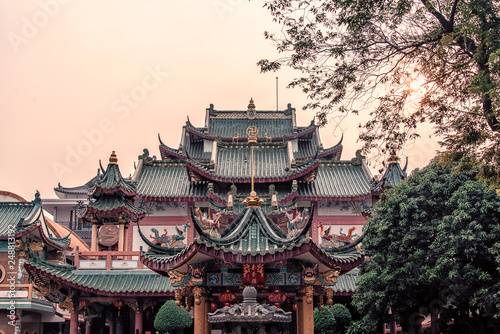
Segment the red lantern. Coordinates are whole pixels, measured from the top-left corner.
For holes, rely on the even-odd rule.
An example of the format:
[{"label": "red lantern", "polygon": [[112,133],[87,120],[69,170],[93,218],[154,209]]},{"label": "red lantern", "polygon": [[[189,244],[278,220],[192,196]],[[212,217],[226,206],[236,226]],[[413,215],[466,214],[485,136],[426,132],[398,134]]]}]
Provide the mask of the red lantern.
[{"label": "red lantern", "polygon": [[211,311],[212,313],[216,311],[218,308],[217,304],[213,302],[211,304]]},{"label": "red lantern", "polygon": [[82,307],[82,309],[87,307],[88,305],[88,301],[85,299],[81,300],[80,299],[79,305],[81,309]]},{"label": "red lantern", "polygon": [[270,294],[269,297],[269,301],[273,302],[277,308],[281,308],[281,306],[280,304],[284,302],[286,299],[286,295],[278,290],[276,290]]},{"label": "red lantern", "polygon": [[236,301],[236,295],[228,290],[225,292],[220,294],[219,297],[220,302],[225,303],[225,306],[229,307],[230,306],[232,302]]},{"label": "red lantern", "polygon": [[294,303],[292,308],[293,308],[294,311],[297,311],[297,305],[298,304]]},{"label": "red lantern", "polygon": [[121,307],[125,306],[124,305],[124,301],[122,300],[117,300],[114,302],[114,306],[118,308],[118,316],[120,316],[120,311]]}]

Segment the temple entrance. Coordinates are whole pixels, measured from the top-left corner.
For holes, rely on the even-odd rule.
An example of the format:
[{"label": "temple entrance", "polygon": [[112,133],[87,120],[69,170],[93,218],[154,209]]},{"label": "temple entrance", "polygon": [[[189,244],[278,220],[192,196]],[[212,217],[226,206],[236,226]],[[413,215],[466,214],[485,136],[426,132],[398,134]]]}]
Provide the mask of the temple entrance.
[{"label": "temple entrance", "polygon": [[219,327],[223,334],[252,334],[256,333],[260,334],[271,333],[290,333],[289,326],[292,320],[292,312],[287,312],[273,305],[261,304],[257,302],[257,291],[255,287],[251,286],[246,286],[243,291],[243,302],[240,304],[236,304],[218,309],[214,312],[208,314],[208,322],[213,323],[213,328]]}]

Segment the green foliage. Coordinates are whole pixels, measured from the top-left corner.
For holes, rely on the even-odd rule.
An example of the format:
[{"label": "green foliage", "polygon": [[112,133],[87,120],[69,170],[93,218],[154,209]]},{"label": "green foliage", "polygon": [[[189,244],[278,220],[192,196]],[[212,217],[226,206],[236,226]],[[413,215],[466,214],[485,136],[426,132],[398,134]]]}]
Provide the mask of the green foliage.
[{"label": "green foliage", "polygon": [[289,87],[300,87],[311,100],[304,108],[315,110],[320,124],[326,123],[333,112],[337,121],[349,113],[366,114],[366,123],[360,124],[361,132],[360,138],[364,143],[364,152],[373,151],[384,154],[391,150],[402,149],[407,141],[418,137],[418,125],[427,121],[435,126],[435,132],[444,139],[442,145],[449,151],[475,155],[481,163],[495,168],[496,176],[500,175],[500,100],[500,8],[495,0],[353,0],[302,1],[298,0],[275,0],[266,2],[265,6],[276,21],[283,25],[280,35],[264,34],[284,56],[276,60],[260,60],[261,71],[275,71],[287,65],[303,75],[292,81]]},{"label": "green foliage", "polygon": [[182,307],[177,307],[174,300],[169,300],[164,303],[155,317],[154,322],[154,326],[156,330],[163,331],[171,331],[188,327],[192,325],[193,320],[190,314]]},{"label": "green foliage", "polygon": [[313,314],[314,318],[314,326],[316,330],[323,334],[331,334],[335,333],[336,325],[336,321],[334,315],[330,311],[328,307],[324,307],[321,311],[316,307]]},{"label": "green foliage", "polygon": [[343,305],[339,304],[335,304],[331,306],[323,306],[321,312],[317,307],[314,311],[314,325],[315,329],[321,333],[328,334],[337,334],[344,333],[346,328],[351,321],[352,317],[350,311]]},{"label": "green foliage", "polygon": [[438,314],[443,324],[452,319],[465,322],[472,329],[481,331],[487,324],[498,328],[500,313],[500,259],[498,250],[500,245],[500,197],[483,183],[475,180],[475,171],[471,170],[467,173],[454,171],[455,166],[442,167],[433,163],[386,193],[387,199],[376,204],[373,217],[370,221],[369,232],[362,245],[370,259],[361,266],[361,275],[357,283],[357,290],[354,301],[360,313],[372,320],[382,319],[391,309],[395,317],[406,329],[419,324],[420,314],[428,315],[432,312]]},{"label": "green foliage", "polygon": [[346,334],[370,334],[376,332],[376,325],[372,323],[371,324],[367,318],[362,318],[362,319],[355,321],[351,322],[349,326],[348,326],[346,330]]}]

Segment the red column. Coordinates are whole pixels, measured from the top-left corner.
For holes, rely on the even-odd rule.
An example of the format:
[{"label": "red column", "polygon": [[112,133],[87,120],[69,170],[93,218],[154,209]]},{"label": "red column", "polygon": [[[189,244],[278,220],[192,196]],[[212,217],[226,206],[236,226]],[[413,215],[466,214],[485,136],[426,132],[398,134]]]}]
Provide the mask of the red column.
[{"label": "red column", "polygon": [[76,308],[70,315],[70,334],[78,334],[78,314]]},{"label": "red column", "polygon": [[115,334],[115,316],[113,311],[111,311],[111,318],[108,324],[109,326],[109,333],[111,334]]},{"label": "red column", "polygon": [[86,321],[86,325],[85,334],[90,334],[91,332],[91,326],[90,321]]},{"label": "red column", "polygon": [[138,301],[138,308],[135,313],[135,330],[134,334],[143,334],[143,325],[142,306],[142,302],[140,301]]}]

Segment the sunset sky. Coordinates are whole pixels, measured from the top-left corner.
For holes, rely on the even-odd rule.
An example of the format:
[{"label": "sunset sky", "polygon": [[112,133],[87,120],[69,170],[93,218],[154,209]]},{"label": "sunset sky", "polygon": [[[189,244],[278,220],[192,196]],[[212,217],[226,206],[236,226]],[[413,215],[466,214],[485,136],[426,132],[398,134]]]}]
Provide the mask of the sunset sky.
[{"label": "sunset sky", "polygon": [[[278,55],[273,45],[263,37],[264,31],[279,32],[281,27],[273,22],[262,1],[216,0],[193,1],[125,0],[56,0],[22,1],[0,0],[0,66],[2,77],[0,81],[0,145],[1,167],[0,190],[12,191],[31,201],[37,189],[45,199],[55,197],[53,189],[59,183],[68,187],[82,185],[96,174],[99,160],[106,166],[111,151],[116,150],[122,175],[127,176],[133,172],[134,163],[145,148],[159,157],[157,133],[167,145],[177,148],[180,140],[181,130],[188,116],[195,126],[202,126],[206,109],[212,102],[217,110],[245,110],[250,98],[254,99],[257,110],[276,110],[276,76],[279,76],[279,109],[285,109],[288,102],[297,108],[298,125],[307,125],[314,116],[314,111],[301,111],[307,97],[298,89],[286,89],[286,83],[301,74],[286,70],[275,73],[261,74],[256,62],[263,58],[274,58]],[[330,125],[320,131],[325,148],[336,144],[344,132],[344,159],[351,159],[361,144],[356,142],[360,119],[352,118],[340,128]],[[404,153],[410,157],[410,169],[426,165],[438,147],[434,140],[424,133],[424,137]],[[375,173],[381,166],[376,164],[373,169]]]}]

